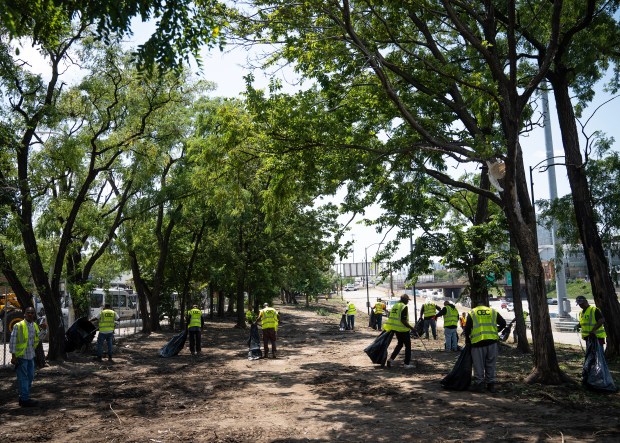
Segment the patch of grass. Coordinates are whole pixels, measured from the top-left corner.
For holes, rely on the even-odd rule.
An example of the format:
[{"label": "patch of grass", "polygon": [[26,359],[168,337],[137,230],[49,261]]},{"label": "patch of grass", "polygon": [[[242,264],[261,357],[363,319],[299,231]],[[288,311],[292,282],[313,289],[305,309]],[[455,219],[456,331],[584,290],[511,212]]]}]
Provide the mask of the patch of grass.
[{"label": "patch of grass", "polygon": [[327,309],[323,308],[318,308],[316,311],[317,315],[322,316],[328,316],[331,314]]}]

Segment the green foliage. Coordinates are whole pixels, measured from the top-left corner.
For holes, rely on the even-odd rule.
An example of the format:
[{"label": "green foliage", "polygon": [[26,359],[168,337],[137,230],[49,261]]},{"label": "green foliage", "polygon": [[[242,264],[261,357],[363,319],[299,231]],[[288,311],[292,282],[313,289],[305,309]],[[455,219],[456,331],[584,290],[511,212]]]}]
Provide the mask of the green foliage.
[{"label": "green foliage", "polygon": [[[574,302],[577,296],[582,295],[586,296],[590,301],[592,298],[592,291],[590,282],[584,280],[578,279],[579,280],[567,281],[566,284],[566,288],[567,298],[574,306]],[[557,298],[557,293],[555,289],[547,293],[547,298]]]},{"label": "green foliage", "polygon": [[159,308],[160,316],[160,321],[165,316],[167,316],[169,320],[169,324],[171,329],[173,328],[178,318],[180,313],[174,298],[170,292],[164,292],[161,297],[160,302],[160,310]]},{"label": "green foliage", "polygon": [[327,316],[331,315],[330,311],[324,308],[318,308],[316,312],[318,316]]},{"label": "green foliage", "polygon": [[71,299],[75,313],[76,318],[88,316],[90,307],[90,296],[93,290],[96,286],[94,282],[90,281],[83,284],[72,284],[68,285],[68,290],[71,295]]},{"label": "green foliage", "polygon": [[255,322],[258,316],[254,311],[250,310],[248,310],[247,312],[246,310],[245,316],[246,322],[249,324],[251,324]]}]

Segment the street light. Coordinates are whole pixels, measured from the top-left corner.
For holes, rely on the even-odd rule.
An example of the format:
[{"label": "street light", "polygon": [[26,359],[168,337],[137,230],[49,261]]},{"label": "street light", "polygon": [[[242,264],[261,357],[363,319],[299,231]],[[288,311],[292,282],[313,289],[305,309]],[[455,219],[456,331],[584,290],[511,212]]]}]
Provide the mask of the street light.
[{"label": "street light", "polygon": [[369,291],[369,276],[368,269],[367,250],[368,248],[375,245],[379,245],[379,246],[383,243],[381,242],[377,243],[374,243],[365,247],[365,275],[366,281],[367,303],[367,312],[369,316],[370,314],[370,310]]}]

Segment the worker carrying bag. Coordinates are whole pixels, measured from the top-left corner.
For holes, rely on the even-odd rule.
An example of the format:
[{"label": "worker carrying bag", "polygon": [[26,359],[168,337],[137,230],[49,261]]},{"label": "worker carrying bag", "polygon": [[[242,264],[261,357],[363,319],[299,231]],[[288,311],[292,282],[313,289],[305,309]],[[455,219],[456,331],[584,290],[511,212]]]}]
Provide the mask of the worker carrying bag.
[{"label": "worker carrying bag", "polygon": [[441,380],[441,384],[445,389],[452,390],[463,391],[468,389],[471,383],[473,362],[471,352],[471,345],[466,345],[462,350],[451,372]]}]

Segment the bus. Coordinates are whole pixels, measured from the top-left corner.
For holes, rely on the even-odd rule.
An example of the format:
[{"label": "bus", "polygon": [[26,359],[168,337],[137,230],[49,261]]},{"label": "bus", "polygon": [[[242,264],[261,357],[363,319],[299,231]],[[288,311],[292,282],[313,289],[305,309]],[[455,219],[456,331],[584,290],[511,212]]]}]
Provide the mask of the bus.
[{"label": "bus", "polygon": [[118,313],[121,320],[138,318],[137,295],[128,291],[123,288],[117,287],[105,290],[101,288],[95,288],[90,296],[90,305],[91,317],[98,317],[103,307],[106,303],[110,305],[113,310]]}]

